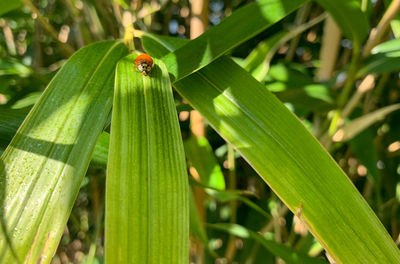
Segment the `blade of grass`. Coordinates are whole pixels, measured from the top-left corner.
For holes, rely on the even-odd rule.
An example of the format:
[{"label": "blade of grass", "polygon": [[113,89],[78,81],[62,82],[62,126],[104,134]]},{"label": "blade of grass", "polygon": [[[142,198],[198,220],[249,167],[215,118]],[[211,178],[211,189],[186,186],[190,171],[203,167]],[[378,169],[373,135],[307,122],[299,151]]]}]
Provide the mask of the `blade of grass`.
[{"label": "blade of grass", "polygon": [[123,44],[115,41],[104,41],[85,47],[73,55],[52,80],[21,126],[1,158],[0,171],[0,215],[1,219],[0,240],[0,263],[50,263],[62,234],[89,163],[94,146],[111,108],[115,63],[128,52]]},{"label": "blade of grass", "polygon": [[165,66],[161,61],[154,59],[154,65],[151,76],[143,76],[139,73],[134,71],[134,60],[137,55],[133,54],[125,58],[119,62],[117,68],[109,154],[107,173],[106,188],[105,261],[109,263],[188,263],[189,221],[189,209],[188,184],[183,146],[168,73]]}]

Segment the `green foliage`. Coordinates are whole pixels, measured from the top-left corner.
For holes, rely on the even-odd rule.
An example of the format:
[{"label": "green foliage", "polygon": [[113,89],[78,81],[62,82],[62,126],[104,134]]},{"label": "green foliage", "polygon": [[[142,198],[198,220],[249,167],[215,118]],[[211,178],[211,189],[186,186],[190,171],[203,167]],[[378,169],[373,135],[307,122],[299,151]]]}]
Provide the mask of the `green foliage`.
[{"label": "green foliage", "polygon": [[[210,13],[198,13],[190,2],[164,0],[156,2],[118,0],[82,1],[17,0],[0,2],[0,225],[0,263],[276,263],[283,260],[287,263],[324,263],[334,260],[338,263],[399,263],[400,254],[394,242],[399,236],[400,112],[399,76],[399,17],[390,1],[328,0],[288,0],[230,1],[213,0],[201,7]],[[154,66],[150,77],[135,71],[135,58],[143,49],[154,58]],[[322,22],[330,14],[343,34],[338,34],[331,24]],[[206,32],[190,41],[189,37],[202,29]],[[200,112],[205,121],[195,119],[193,110]],[[127,46],[133,53],[127,56]]]},{"label": "green foliage", "polygon": [[0,1],[0,16],[8,12],[16,9],[22,6],[22,2],[19,0],[8,1],[2,0],[4,1]]},{"label": "green foliage", "polygon": [[237,11],[234,15],[229,17],[223,21],[217,26],[212,28],[194,40],[175,50],[167,55],[162,59],[166,64],[171,75],[173,75],[176,81],[200,69],[230,50],[235,47],[264,30],[300,6],[305,0],[262,0],[250,4]]},{"label": "green foliage", "polygon": [[94,44],[83,49],[75,54],[58,73],[29,114],[9,145],[1,157],[0,174],[1,217],[0,250],[3,263],[23,262],[28,263],[50,263],[58,244],[88,166],[95,143],[111,108],[115,63],[128,51],[121,42],[107,41]]},{"label": "green foliage", "polygon": [[132,54],[120,61],[117,67],[111,130],[110,147],[107,171],[106,190],[105,245],[105,260],[109,263],[185,263],[188,258],[189,211],[187,175],[182,140],[180,136],[176,110],[174,106],[171,87],[166,66],[160,61],[154,58],[154,65],[150,76],[144,76],[134,71],[132,66],[137,54]]}]

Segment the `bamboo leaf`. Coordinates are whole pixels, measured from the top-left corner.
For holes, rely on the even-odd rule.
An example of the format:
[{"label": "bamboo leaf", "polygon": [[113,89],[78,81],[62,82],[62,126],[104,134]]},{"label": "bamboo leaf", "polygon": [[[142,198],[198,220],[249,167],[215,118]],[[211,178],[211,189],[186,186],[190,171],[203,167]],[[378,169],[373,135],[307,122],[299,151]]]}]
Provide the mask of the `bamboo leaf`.
[{"label": "bamboo leaf", "polygon": [[360,69],[358,73],[357,72],[358,77],[373,73],[378,74],[391,72],[398,71],[400,68],[399,60],[400,54],[400,39],[395,39],[383,43],[374,47],[371,51],[371,55],[364,62],[364,66]]},{"label": "bamboo leaf", "polygon": [[203,34],[197,38],[168,54],[162,59],[166,64],[170,73],[174,76],[176,81],[200,69],[230,50],[264,30],[293,11],[306,1],[304,0],[261,0],[247,5],[239,9],[216,26],[212,27]]},{"label": "bamboo leaf", "polygon": [[[5,149],[12,139],[16,133],[18,128],[26,117],[30,109],[29,107],[25,108],[19,109],[14,109],[0,108],[0,147]],[[107,163],[108,152],[109,144],[109,135],[107,132],[103,132],[99,137],[94,149],[92,157],[92,162],[102,165],[106,165]]]},{"label": "bamboo leaf", "polygon": [[0,171],[0,213],[1,219],[0,242],[0,263],[50,263],[64,229],[88,165],[96,141],[103,128],[104,123],[111,108],[115,63],[128,52],[123,44],[115,41],[105,41],[88,46],[75,53],[55,76],[29,114],[1,158]]},{"label": "bamboo leaf", "polygon": [[270,219],[271,215],[265,211],[265,210],[249,199],[240,195],[240,192],[238,192],[234,190],[230,190],[228,191],[220,191],[212,193],[212,196],[222,202],[235,201],[235,200],[243,202],[245,204],[268,219]]},{"label": "bamboo leaf", "polygon": [[95,146],[92,157],[92,162],[97,163],[95,164],[105,165],[107,164],[109,147],[110,136],[107,132],[103,132],[99,137],[99,138]]},{"label": "bamboo leaf", "polygon": [[[176,90],[204,116],[218,133],[237,148],[240,153],[288,206],[294,213],[298,214],[308,228],[335,260],[341,263],[375,263],[379,262],[392,263],[400,261],[399,251],[376,216],[349,180],[326,152],[295,117],[272,95],[246,72],[230,60],[223,57],[198,72],[175,83]],[[333,231],[333,228],[342,232]],[[246,89],[242,88],[246,83]]]},{"label": "bamboo leaf", "polygon": [[16,109],[0,108],[0,147],[4,149],[5,149],[10,142],[19,127],[25,118],[28,113],[30,109],[31,108]]},{"label": "bamboo leaf", "polygon": [[315,258],[313,258],[303,253],[298,252],[295,250],[278,243],[273,240],[273,238],[268,239],[267,237],[259,234],[240,225],[235,224],[221,223],[217,223],[215,224],[208,224],[207,227],[224,231],[241,238],[248,239],[252,239],[258,242],[265,248],[273,254],[283,259],[286,263],[291,264],[323,264],[328,262]]},{"label": "bamboo leaf", "polygon": [[[278,21],[307,1],[301,0],[260,0],[260,1],[249,4],[235,12],[216,26],[212,27],[199,37],[178,48],[172,48],[173,52],[166,55],[163,59],[167,66],[169,71],[174,77],[176,81],[200,69],[221,56],[230,50],[259,33]],[[335,18],[345,35],[352,39],[359,47],[367,35],[368,31],[368,21],[366,15],[361,11],[361,7],[358,0],[341,0],[337,1],[323,0],[315,0],[319,3]],[[174,44],[167,40],[167,44],[163,44],[164,48],[171,49]]]},{"label": "bamboo leaf", "polygon": [[204,245],[208,245],[208,238],[202,222],[198,213],[196,206],[196,204],[194,199],[192,190],[190,190],[189,196],[190,204],[189,209],[190,207],[190,229],[191,233],[199,239]]},{"label": "bamboo leaf", "polygon": [[[201,181],[204,185],[220,190],[225,190],[225,183],[224,176],[220,167],[215,157],[211,147],[208,141],[205,137],[191,137],[184,142],[185,151],[187,158],[189,162],[196,170],[199,175]],[[213,190],[209,190],[208,192],[213,192]]]},{"label": "bamboo leaf", "polygon": [[387,106],[379,109],[375,111],[362,116],[353,120],[337,131],[333,137],[333,140],[337,142],[341,141],[342,142],[348,141],[373,124],[392,112],[400,109],[400,104],[395,104],[393,105]]},{"label": "bamboo leaf", "polygon": [[137,55],[133,54],[125,58],[119,62],[117,68],[109,154],[106,187],[106,224],[105,257],[107,263],[187,263],[188,259],[189,219],[189,209],[188,186],[183,146],[168,73],[165,66],[161,61],[154,59],[154,65],[151,76],[143,76],[134,70],[134,60]]},{"label": "bamboo leaf", "polygon": [[174,84],[177,91],[206,118],[213,128],[227,141],[231,143],[286,204],[298,216],[334,259],[340,263],[400,263],[400,252],[374,213],[347,177],[327,153],[292,113],[250,75],[228,58],[222,57],[206,67]]},{"label": "bamboo leaf", "polygon": [[22,6],[22,2],[19,0],[15,0],[9,1],[4,0],[0,1],[0,16],[8,12],[16,9]]}]

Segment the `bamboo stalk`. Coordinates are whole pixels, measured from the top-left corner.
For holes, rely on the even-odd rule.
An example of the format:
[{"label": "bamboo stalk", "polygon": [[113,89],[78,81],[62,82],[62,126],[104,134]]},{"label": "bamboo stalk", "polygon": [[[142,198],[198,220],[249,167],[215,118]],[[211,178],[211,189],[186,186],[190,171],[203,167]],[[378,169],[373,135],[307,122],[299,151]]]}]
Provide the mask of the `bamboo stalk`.
[{"label": "bamboo stalk", "polygon": [[323,38],[322,43],[322,47],[320,51],[320,57],[321,65],[318,70],[316,77],[318,81],[326,81],[330,79],[332,75],[336,62],[340,45],[341,36],[341,32],[339,28],[333,19],[329,14],[325,21]]},{"label": "bamboo stalk", "polygon": [[[228,144],[228,159],[229,181],[229,190],[235,190],[236,188],[236,171],[235,158],[234,153],[235,155],[234,149],[232,145]],[[237,249],[235,241],[236,241],[236,237],[235,236],[231,234],[229,237],[225,254],[225,258],[226,258],[231,261],[234,259],[236,252]],[[230,223],[234,224],[235,222],[236,224],[237,205],[237,201],[231,201],[230,204]]]},{"label": "bamboo stalk", "polygon": [[[197,37],[203,33],[206,29],[208,25],[208,6],[209,0],[192,0],[191,3],[190,33],[190,38],[193,39]],[[204,137],[206,133],[204,123],[204,119],[200,113],[193,109],[190,113],[190,127],[192,134],[196,137]],[[196,205],[201,221],[205,224],[206,216],[206,210],[204,206],[204,202],[206,198],[206,194],[203,188],[193,186],[194,197]],[[194,239],[195,247],[198,249],[197,256],[198,263],[204,263],[205,259],[204,246],[200,241]]]}]

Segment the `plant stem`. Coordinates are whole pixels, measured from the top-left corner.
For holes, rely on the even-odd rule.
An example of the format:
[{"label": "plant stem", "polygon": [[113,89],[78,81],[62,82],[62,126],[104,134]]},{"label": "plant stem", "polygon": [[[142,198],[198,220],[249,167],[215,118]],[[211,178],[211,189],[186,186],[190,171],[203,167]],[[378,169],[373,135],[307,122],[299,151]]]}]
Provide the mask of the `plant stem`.
[{"label": "plant stem", "polygon": [[321,65],[318,69],[316,79],[319,81],[327,81],[332,77],[332,73],[335,67],[337,55],[339,50],[341,37],[341,32],[337,25],[330,15],[325,19],[324,31],[321,50],[320,51],[320,59]]},{"label": "plant stem", "polygon": [[[228,158],[229,180],[229,184],[228,189],[231,190],[235,190],[236,188],[236,173],[235,158],[235,154],[234,149],[232,145],[228,144]],[[230,235],[229,238],[226,251],[225,256],[228,260],[233,260],[236,252],[237,247],[236,249],[235,241],[236,239],[234,235]],[[230,223],[233,223],[232,224],[236,223],[237,205],[237,201],[231,201],[230,204]]]},{"label": "plant stem", "polygon": [[[297,12],[294,24],[296,26],[298,26],[305,22],[310,12],[311,6],[312,5],[309,1],[308,3],[304,4]],[[299,33],[290,43],[290,45],[287,54],[285,58],[286,61],[292,61],[299,43],[300,39],[300,35]]]},{"label": "plant stem", "polygon": [[343,109],[344,105],[345,105],[354,86],[355,78],[357,70],[360,57],[360,50],[359,46],[355,43],[353,49],[353,54],[347,74],[347,78],[342,92],[339,97],[338,102],[339,109]]},{"label": "plant stem", "polygon": [[360,50],[359,46],[355,43],[353,49],[353,53],[349,69],[347,73],[347,78],[343,89],[341,94],[340,95],[338,101],[338,108],[331,122],[329,129],[329,135],[333,135],[337,130],[338,126],[342,124],[339,123],[342,111],[348,99],[354,85],[355,81],[355,77],[357,72],[357,68],[360,57]]}]

